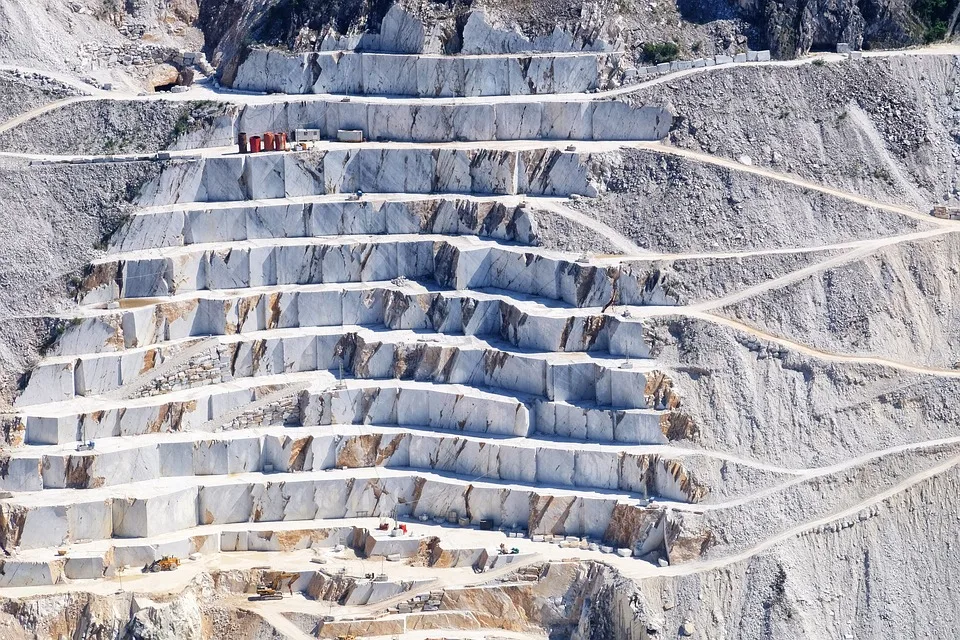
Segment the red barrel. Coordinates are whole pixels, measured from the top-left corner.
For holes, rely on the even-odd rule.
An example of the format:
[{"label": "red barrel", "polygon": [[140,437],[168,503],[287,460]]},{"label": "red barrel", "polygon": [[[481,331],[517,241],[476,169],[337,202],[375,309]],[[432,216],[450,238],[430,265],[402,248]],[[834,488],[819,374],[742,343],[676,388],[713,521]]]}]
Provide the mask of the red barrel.
[{"label": "red barrel", "polygon": [[274,151],[274,134],[271,132],[265,132],[263,135],[263,145],[264,151]]},{"label": "red barrel", "polygon": [[248,145],[247,134],[244,132],[240,132],[238,135],[238,145],[240,154],[244,154],[248,153]]},{"label": "red barrel", "polygon": [[261,150],[261,138],[258,136],[254,136],[250,138],[250,149],[251,153],[259,153]]},{"label": "red barrel", "polygon": [[279,146],[278,150],[282,151],[286,151],[288,142],[287,139],[287,134],[284,132],[279,134],[278,139],[279,137]]}]

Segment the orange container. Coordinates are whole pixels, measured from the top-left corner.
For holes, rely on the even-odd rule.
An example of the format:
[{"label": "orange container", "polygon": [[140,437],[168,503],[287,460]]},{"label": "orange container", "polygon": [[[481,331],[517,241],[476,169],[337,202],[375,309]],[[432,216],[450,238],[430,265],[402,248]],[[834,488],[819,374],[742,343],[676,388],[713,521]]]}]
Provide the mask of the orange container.
[{"label": "orange container", "polygon": [[274,134],[271,132],[265,132],[263,135],[263,147],[264,151],[274,151]]},{"label": "orange container", "polygon": [[285,133],[278,134],[279,145],[277,150],[282,151],[287,151],[287,134]]},{"label": "orange container", "polygon": [[257,153],[261,151],[261,138],[258,136],[254,136],[250,138],[250,153]]}]

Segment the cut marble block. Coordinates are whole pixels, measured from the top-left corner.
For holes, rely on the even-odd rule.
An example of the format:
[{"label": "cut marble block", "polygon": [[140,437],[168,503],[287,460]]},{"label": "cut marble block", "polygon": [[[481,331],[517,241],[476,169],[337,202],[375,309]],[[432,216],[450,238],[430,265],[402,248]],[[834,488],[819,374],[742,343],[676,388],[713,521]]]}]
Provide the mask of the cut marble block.
[{"label": "cut marble block", "polygon": [[55,560],[35,560],[9,559],[0,561],[0,587],[24,587],[52,585],[58,583],[65,574],[64,569],[65,560],[61,559]]},{"label": "cut marble block", "polygon": [[661,411],[644,409],[614,410],[597,406],[576,405],[565,402],[535,401],[536,433],[593,442],[621,442],[631,444],[662,444],[667,442],[663,431],[666,414]]},{"label": "cut marble block", "polygon": [[54,362],[47,364],[41,364],[32,370],[26,387],[16,400],[16,404],[20,406],[65,400],[74,396],[75,360],[61,362]]},{"label": "cut marble block", "polygon": [[567,152],[554,149],[526,151],[519,153],[519,165],[518,172],[519,180],[517,188],[518,192],[550,196],[568,195],[575,193],[592,197],[596,196],[598,191],[589,167],[591,156],[587,154],[583,155],[573,152]]},{"label": "cut marble block", "polygon": [[20,494],[39,498],[38,504],[20,503],[8,501],[0,505],[0,512],[4,517],[2,524],[7,541],[16,541],[16,545],[25,550],[58,546],[84,540],[96,540],[108,538],[113,534],[113,521],[111,515],[111,501],[107,499],[78,495],[68,502],[56,504],[42,501],[42,493]]},{"label": "cut marble block", "polygon": [[65,561],[64,570],[64,576],[71,579],[94,579],[103,577],[107,568],[106,557],[102,554],[78,555],[71,554]]},{"label": "cut marble block", "polygon": [[8,458],[0,468],[0,490],[7,491],[40,491],[43,487],[43,480],[41,472],[43,456],[27,455]]},{"label": "cut marble block", "polygon": [[130,498],[115,498],[112,503],[113,517],[113,535],[117,537],[148,537],[196,526],[197,522],[197,489],[193,487],[177,490],[156,490],[142,497]]},{"label": "cut marble block", "polygon": [[321,529],[303,529],[287,528],[274,530],[260,527],[250,530],[225,530],[220,535],[220,550],[225,552],[236,551],[290,551],[309,548],[331,548],[337,545],[353,546],[358,532],[354,527],[344,527],[325,527]]}]

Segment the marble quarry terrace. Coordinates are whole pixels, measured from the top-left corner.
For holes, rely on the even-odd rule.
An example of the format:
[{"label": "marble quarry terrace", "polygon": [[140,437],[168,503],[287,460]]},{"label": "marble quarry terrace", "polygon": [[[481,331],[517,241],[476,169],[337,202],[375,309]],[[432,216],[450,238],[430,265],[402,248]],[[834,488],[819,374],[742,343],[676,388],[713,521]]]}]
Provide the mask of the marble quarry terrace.
[{"label": "marble quarry terrace", "polygon": [[[450,56],[397,52],[322,51],[303,55],[256,49],[222,81],[237,93],[196,88],[194,93],[239,107],[214,123],[200,146],[153,154],[73,155],[34,152],[15,154],[41,164],[152,160],[162,168],[140,191],[135,209],[84,273],[75,310],[59,318],[60,332],[27,378],[13,409],[0,417],[9,444],[0,460],[0,593],[40,593],[43,587],[92,585],[171,555],[188,562],[235,556],[297,573],[291,589],[322,601],[335,579],[300,554],[280,563],[271,553],[349,548],[365,558],[418,559],[441,572],[470,566],[500,577],[545,560],[578,559],[607,563],[628,577],[684,574],[724,565],[806,530],[800,526],[727,557],[703,559],[714,534],[696,516],[746,505],[744,482],[766,494],[868,462],[868,457],[821,469],[793,469],[690,445],[699,428],[685,409],[689,391],[657,353],[651,321],[680,316],[739,330],[748,339],[817,356],[817,349],[757,331],[711,311],[800,278],[800,271],[689,304],[665,281],[656,255],[570,205],[602,194],[612,152],[638,148],[715,164],[863,203],[864,198],[757,168],[661,145],[673,122],[669,110],[617,99],[677,75],[709,72],[736,64],[767,64],[769,55],[637,69],[616,51]],[[397,615],[396,603],[437,588],[436,577],[355,583],[326,622],[324,638],[355,630],[340,617]],[[569,253],[540,246],[540,215],[560,216],[594,230],[618,248],[618,254]],[[307,150],[237,154],[236,134],[318,129],[324,139]],[[950,232],[953,222],[870,202],[932,224],[917,238]],[[93,89],[55,105],[120,98]],[[335,142],[340,130],[363,130],[361,143]],[[389,518],[407,526],[402,536],[378,529]],[[840,247],[865,253],[883,244],[879,241]],[[501,541],[521,552],[497,554]],[[836,517],[856,517],[862,503]],[[183,101],[190,93],[155,98]],[[834,517],[808,526],[834,526]]]},{"label": "marble quarry terrace", "polygon": [[[533,87],[545,100],[512,102],[510,93],[531,94],[512,86],[471,89],[469,78],[451,78],[437,96],[503,95],[492,102],[289,100],[247,105],[231,122],[219,122],[205,149],[172,153],[159,177],[142,189],[139,208],[112,238],[106,256],[90,265],[81,287],[79,310],[30,376],[6,428],[23,442],[3,461],[0,489],[11,493],[0,505],[0,544],[6,551],[0,587],[40,586],[108,576],[168,556],[345,544],[376,555],[418,554],[423,537],[379,537],[370,519],[395,518],[506,530],[529,539],[576,540],[587,553],[670,559],[671,542],[664,503],[698,503],[708,491],[684,466],[684,452],[665,449],[669,434],[691,428],[669,374],[650,357],[640,306],[675,304],[646,262],[570,255],[537,247],[536,197],[596,196],[595,164],[620,141],[657,141],[668,133],[671,116],[661,108],[587,99],[582,92],[611,86],[605,55],[544,54],[536,58],[555,80]],[[236,154],[236,131],[289,130],[314,127],[330,140],[340,129],[360,129],[368,143],[319,143],[310,151]],[[422,95],[415,88],[382,84],[409,74],[386,65],[379,85],[348,62],[377,56],[343,53],[325,92]],[[233,85],[253,88],[261,62],[253,55]],[[467,549],[458,563],[496,568],[498,559]],[[446,73],[461,74],[472,59],[433,57]],[[314,90],[289,77],[288,94]],[[403,66],[415,56],[384,55]],[[484,64],[510,61],[496,56],[478,59]],[[271,78],[290,75],[268,64]],[[440,544],[457,552],[456,537]]]}]

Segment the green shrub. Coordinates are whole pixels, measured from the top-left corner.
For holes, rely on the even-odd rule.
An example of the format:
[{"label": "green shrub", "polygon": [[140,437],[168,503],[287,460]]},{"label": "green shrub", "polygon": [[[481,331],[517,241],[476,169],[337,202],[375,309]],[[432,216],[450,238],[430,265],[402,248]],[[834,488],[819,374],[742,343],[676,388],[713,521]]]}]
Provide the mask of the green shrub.
[{"label": "green shrub", "polygon": [[643,57],[645,61],[651,64],[657,64],[674,61],[680,56],[680,48],[675,42],[662,42],[660,43],[645,43],[643,46]]},{"label": "green shrub", "polygon": [[957,0],[915,0],[912,5],[913,10],[925,28],[923,36],[926,43],[941,40],[947,36],[947,25],[956,6]]}]

